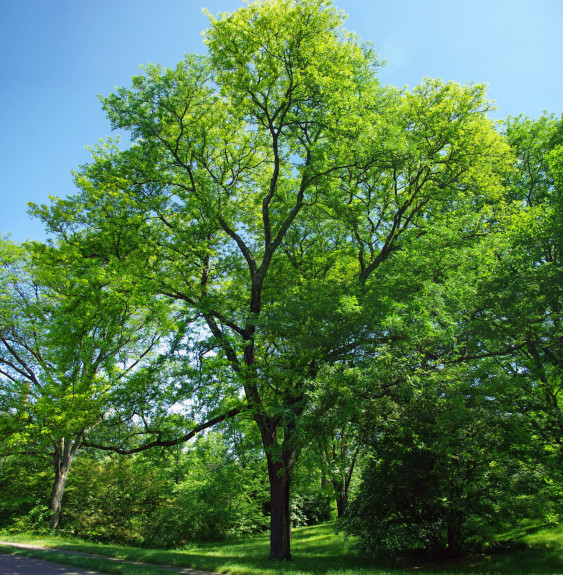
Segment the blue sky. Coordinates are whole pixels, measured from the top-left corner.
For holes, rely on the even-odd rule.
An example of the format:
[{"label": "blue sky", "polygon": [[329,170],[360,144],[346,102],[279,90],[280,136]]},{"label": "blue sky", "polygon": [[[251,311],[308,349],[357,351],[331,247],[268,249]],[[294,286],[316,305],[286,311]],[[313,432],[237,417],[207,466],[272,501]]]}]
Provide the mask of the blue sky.
[{"label": "blue sky", "polygon": [[[201,31],[207,27],[207,18],[200,12],[204,6],[214,13],[234,10],[243,3],[237,0],[0,0],[0,233],[18,241],[44,238],[43,225],[27,216],[27,202],[46,203],[49,195],[62,197],[74,193],[71,170],[89,159],[86,147],[112,134],[96,96],[109,94],[116,86],[128,85],[130,77],[138,72],[139,65],[149,62],[172,66],[187,52],[204,53]],[[558,114],[563,113],[563,36],[560,29],[563,18],[563,0],[336,0],[336,5],[349,15],[347,28],[361,34],[389,64],[380,72],[383,83],[414,86],[425,76],[465,82],[488,83],[490,97],[497,103],[496,119],[521,113],[536,118],[544,110]]]}]

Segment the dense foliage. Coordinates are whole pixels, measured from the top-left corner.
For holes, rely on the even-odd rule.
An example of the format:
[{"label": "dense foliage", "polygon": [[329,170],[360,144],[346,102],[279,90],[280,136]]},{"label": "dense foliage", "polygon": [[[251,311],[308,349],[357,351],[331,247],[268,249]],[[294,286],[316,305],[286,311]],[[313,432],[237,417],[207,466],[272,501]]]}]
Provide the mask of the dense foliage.
[{"label": "dense foliage", "polygon": [[362,471],[362,482],[345,518],[344,525],[347,531],[358,536],[362,551],[371,556],[394,551],[421,549],[436,553],[446,551],[456,555],[461,549],[480,550],[508,525],[523,519],[543,519],[554,512],[554,502],[560,494],[547,481],[554,474],[538,456],[542,442],[534,441],[530,424],[523,415],[507,412],[490,395],[486,385],[465,383],[438,387],[430,386],[399,402],[388,399],[380,407],[368,441],[371,458]]},{"label": "dense foliage", "polygon": [[[450,327],[437,340],[444,343],[452,339],[463,346],[463,356],[441,353],[438,357],[431,344],[426,354],[441,359],[439,365],[426,365],[403,393],[398,390],[373,406],[372,413],[367,415],[363,435],[372,459],[362,473],[362,483],[345,522],[347,531],[360,537],[360,545],[367,555],[412,548],[456,552],[461,548],[480,548],[507,524],[535,517],[558,520],[561,512],[562,459],[561,410],[561,311],[563,276],[561,261],[561,197],[556,160],[561,149],[557,139],[562,124],[551,116],[538,119],[512,118],[506,122],[506,135],[519,160],[507,183],[506,192],[512,203],[502,233],[493,235],[488,259],[479,258],[484,267],[462,266],[463,279],[469,282],[451,303],[439,295],[433,279],[433,307],[440,306],[441,322]],[[416,302],[402,308],[414,327],[420,320]]]}]

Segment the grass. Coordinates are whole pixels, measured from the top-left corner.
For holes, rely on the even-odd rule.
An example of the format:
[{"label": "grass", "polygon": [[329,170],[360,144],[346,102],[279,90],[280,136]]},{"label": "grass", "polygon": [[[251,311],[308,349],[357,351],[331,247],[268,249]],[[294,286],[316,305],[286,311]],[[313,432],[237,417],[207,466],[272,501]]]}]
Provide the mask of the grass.
[{"label": "grass", "polygon": [[[62,550],[92,553],[120,559],[181,567],[192,567],[236,575],[404,575],[419,571],[437,573],[441,575],[468,574],[563,575],[563,526],[532,526],[506,534],[512,540],[524,542],[529,548],[521,551],[468,557],[461,561],[438,564],[419,563],[406,566],[399,563],[371,564],[358,558],[354,551],[353,542],[335,533],[333,523],[298,529],[293,532],[292,545],[293,563],[271,563],[268,559],[268,536],[253,537],[245,540],[191,545],[181,550],[171,551],[131,548],[109,545],[94,544],[65,538],[41,538],[24,535],[18,536],[1,536],[2,540],[29,543]],[[18,553],[105,572],[129,575],[157,575],[168,572],[157,566],[142,566],[115,562],[102,559],[39,551],[18,550]],[[0,552],[7,549],[0,547]]]}]

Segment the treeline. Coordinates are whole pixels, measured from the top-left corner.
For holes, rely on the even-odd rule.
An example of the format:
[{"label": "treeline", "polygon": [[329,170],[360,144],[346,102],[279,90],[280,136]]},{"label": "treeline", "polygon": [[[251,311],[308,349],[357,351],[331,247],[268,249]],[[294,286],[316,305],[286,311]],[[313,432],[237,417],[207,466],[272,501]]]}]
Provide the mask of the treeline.
[{"label": "treeline", "polygon": [[53,237],[48,243],[0,243],[0,406],[2,527],[20,529],[46,516],[50,527],[90,537],[173,547],[191,539],[242,535],[269,525],[271,559],[291,559],[290,525],[325,519],[331,510],[368,555],[414,548],[453,553],[491,543],[502,528],[527,517],[558,522],[561,502],[562,360],[563,122],[551,115],[492,123],[484,86],[427,80],[410,90],[381,85],[377,77],[379,62],[372,49],[342,28],[343,16],[328,0],[267,0],[210,19],[206,56],[188,56],[173,69],[152,66],[101,101],[113,128],[130,133],[129,148],[109,140],[92,149],[92,161],[75,171],[76,195],[31,208]]},{"label": "treeline", "polygon": [[[197,438],[188,448],[158,449],[131,456],[109,455],[87,449],[75,462],[65,490],[64,508],[58,530],[63,535],[100,542],[159,548],[175,548],[194,541],[214,541],[247,536],[267,531],[269,523],[269,495],[263,453],[259,447],[248,445],[239,425]],[[54,478],[53,467],[47,457],[40,458],[22,454],[3,457],[0,462],[1,528],[11,533],[30,532],[49,533],[48,520],[52,513],[47,504],[46,494],[50,492]],[[333,495],[325,485],[318,459],[304,462],[304,467],[295,475],[291,515],[293,527],[312,525],[331,519]]]}]

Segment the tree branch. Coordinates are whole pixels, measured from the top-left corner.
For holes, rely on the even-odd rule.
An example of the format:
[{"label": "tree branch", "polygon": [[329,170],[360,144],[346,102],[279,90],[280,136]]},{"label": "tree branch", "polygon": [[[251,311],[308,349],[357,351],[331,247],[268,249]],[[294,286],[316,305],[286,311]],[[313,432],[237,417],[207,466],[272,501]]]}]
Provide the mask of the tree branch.
[{"label": "tree branch", "polygon": [[213,426],[221,422],[237,415],[247,410],[247,406],[242,406],[232,409],[220,415],[194,427],[190,432],[178,438],[170,440],[156,440],[135,448],[125,449],[120,447],[97,444],[84,439],[82,443],[83,447],[89,447],[105,451],[111,451],[123,455],[127,455],[142,452],[155,447],[168,447],[178,445],[187,442],[200,432]]}]

